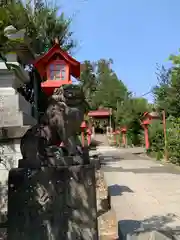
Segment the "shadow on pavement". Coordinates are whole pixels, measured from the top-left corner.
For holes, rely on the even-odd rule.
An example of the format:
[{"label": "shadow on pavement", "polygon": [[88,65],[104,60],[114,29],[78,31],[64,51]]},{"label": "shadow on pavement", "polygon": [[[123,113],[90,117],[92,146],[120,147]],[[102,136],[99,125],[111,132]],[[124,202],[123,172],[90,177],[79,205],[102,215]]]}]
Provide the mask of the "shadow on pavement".
[{"label": "shadow on pavement", "polygon": [[117,184],[116,184],[109,186],[108,189],[110,196],[120,196],[124,193],[122,192],[126,192],[133,193],[133,192],[129,187],[125,186],[121,186]]},{"label": "shadow on pavement", "polygon": [[94,139],[92,139],[90,144],[90,148],[93,148],[101,145],[103,143],[100,141],[98,141]]},{"label": "shadow on pavement", "polygon": [[100,205],[101,203],[101,208],[102,209],[98,210],[97,215],[98,217],[107,212],[111,209],[110,203],[110,199],[108,198],[106,199],[102,199]]},{"label": "shadow on pavement", "polygon": [[[136,237],[140,235],[143,233],[152,232],[152,231],[156,231],[160,232],[167,237],[170,237],[166,239],[176,239],[172,237],[174,236],[172,235],[178,235],[179,237],[180,231],[180,226],[175,226],[172,230],[169,226],[168,228],[167,224],[172,223],[176,220],[177,220],[177,216],[174,214],[166,214],[168,215],[160,216],[153,216],[149,218],[147,218],[141,221],[133,220],[128,220],[130,219],[119,221],[118,224],[118,229],[119,239],[127,239],[127,235],[129,240],[130,239],[140,239]],[[146,239],[148,238],[143,238]],[[157,238],[152,238],[155,239]],[[166,238],[161,238],[164,239]]]}]

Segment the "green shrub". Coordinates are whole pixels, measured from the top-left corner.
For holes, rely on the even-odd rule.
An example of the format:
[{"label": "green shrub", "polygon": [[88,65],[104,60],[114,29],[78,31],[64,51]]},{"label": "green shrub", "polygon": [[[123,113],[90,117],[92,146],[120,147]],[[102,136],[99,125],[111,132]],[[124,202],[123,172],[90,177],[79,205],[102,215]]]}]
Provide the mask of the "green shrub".
[{"label": "green shrub", "polygon": [[172,163],[180,165],[180,118],[176,118],[170,117],[167,120],[167,146],[169,158],[169,162],[170,160]]},{"label": "green shrub", "polygon": [[149,137],[150,147],[151,151],[158,153],[159,152],[163,152],[164,150],[164,138],[163,125],[161,120],[154,120],[149,126]]},{"label": "green shrub", "polygon": [[[180,165],[180,118],[169,117],[166,121],[167,144],[167,149],[168,153],[169,161],[175,164]],[[164,155],[165,142],[164,139],[164,133],[162,120],[154,120],[150,126],[149,124],[149,137],[150,147],[147,152],[147,154],[151,156],[156,158],[158,160],[162,159]],[[142,132],[141,136],[141,140],[144,144],[144,132]]]},{"label": "green shrub", "polygon": [[[149,126],[148,130],[149,134],[149,139],[150,147],[147,151],[147,154],[151,156],[157,158],[155,159],[159,160],[163,158],[164,148],[164,135],[162,121],[158,120],[154,120]],[[140,136],[141,142],[144,146],[144,131],[142,131]]]}]

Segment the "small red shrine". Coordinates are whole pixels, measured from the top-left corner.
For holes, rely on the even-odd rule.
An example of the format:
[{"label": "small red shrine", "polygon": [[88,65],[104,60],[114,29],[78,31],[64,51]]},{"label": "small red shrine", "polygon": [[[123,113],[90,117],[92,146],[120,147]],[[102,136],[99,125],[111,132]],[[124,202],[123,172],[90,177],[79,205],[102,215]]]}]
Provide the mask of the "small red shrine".
[{"label": "small red shrine", "polygon": [[44,81],[40,84],[43,90],[48,96],[52,94],[55,88],[57,88],[65,84],[72,84],[71,75],[76,78],[80,78],[80,62],[71,57],[68,53],[63,51],[60,47],[58,43],[55,43],[53,47],[49,49],[49,51],[34,61],[34,65],[38,71],[41,77]]},{"label": "small red shrine", "polygon": [[[96,109],[98,110],[90,111],[88,114],[89,117],[93,119],[94,124],[93,125],[93,134],[97,131],[105,131],[105,127],[109,126],[110,117],[112,114],[111,109]],[[99,125],[99,123],[101,123],[100,125],[104,126],[103,127],[103,130]]]}]

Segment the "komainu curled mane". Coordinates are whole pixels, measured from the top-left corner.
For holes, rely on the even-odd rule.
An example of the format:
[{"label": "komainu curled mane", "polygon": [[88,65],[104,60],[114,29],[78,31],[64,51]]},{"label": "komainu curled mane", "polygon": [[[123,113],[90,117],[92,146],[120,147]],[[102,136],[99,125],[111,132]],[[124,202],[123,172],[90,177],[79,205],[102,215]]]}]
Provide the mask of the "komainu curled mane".
[{"label": "komainu curled mane", "polygon": [[47,159],[47,150],[49,146],[55,145],[63,141],[64,133],[64,116],[65,108],[63,103],[59,102],[56,101],[53,97],[53,96],[49,99],[48,104],[48,106],[46,112],[42,118],[40,119],[40,123],[37,124],[28,130],[22,138],[21,140],[21,144],[20,146],[22,155],[24,160],[26,159],[28,162],[32,162],[32,158],[37,163],[41,162],[45,159]]}]

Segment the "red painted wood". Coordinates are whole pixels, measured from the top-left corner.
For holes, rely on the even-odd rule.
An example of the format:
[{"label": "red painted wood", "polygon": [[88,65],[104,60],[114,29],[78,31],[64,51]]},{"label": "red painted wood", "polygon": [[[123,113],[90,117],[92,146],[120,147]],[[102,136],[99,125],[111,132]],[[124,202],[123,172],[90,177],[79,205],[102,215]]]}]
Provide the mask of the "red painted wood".
[{"label": "red painted wood", "polygon": [[[41,86],[44,92],[48,95],[52,95],[54,89],[60,87],[61,85],[68,84],[72,84],[71,75],[76,78],[80,78],[80,62],[77,61],[65,52],[60,48],[59,44],[55,44],[49,51],[40,57],[36,59],[33,63],[36,68],[38,71],[42,79],[45,79],[45,81],[41,83]],[[62,65],[60,64],[65,65],[65,78],[64,80],[60,79],[54,80],[56,79],[51,79],[51,73],[50,66],[54,64],[54,70],[56,70],[58,65]],[[62,76],[62,72],[60,71],[59,70],[59,74],[60,78]]]},{"label": "red painted wood", "polygon": [[146,126],[144,126],[144,133],[145,141],[145,145],[146,149],[149,149],[150,146],[149,141],[148,131],[148,127]]},{"label": "red painted wood", "polygon": [[81,129],[85,129],[87,126],[85,121],[83,121],[81,125]]},{"label": "red painted wood", "polygon": [[91,138],[92,132],[90,128],[88,128],[87,133],[87,135],[88,147],[91,143]]},{"label": "red painted wood", "polygon": [[[65,82],[67,85],[70,80],[69,68],[69,64],[68,64],[63,60],[55,60],[51,62],[47,65],[46,69],[47,77],[47,81],[53,81],[55,80],[50,78],[52,77],[50,76],[51,74],[50,66],[53,65],[54,65],[54,70],[56,70],[56,66],[59,65],[64,65],[65,67],[65,78],[63,81],[61,78],[61,82],[62,80],[64,85]],[[60,78],[62,77],[62,73],[60,70],[59,74]],[[59,81],[60,80],[56,80],[54,81]]]},{"label": "red painted wood", "polygon": [[73,77],[78,78],[80,77],[80,62],[79,62],[73,58],[66,52],[61,49],[59,45],[60,44],[55,44],[48,52],[36,59],[33,63],[34,66],[36,67],[42,78],[46,76],[46,66],[55,59],[52,58],[56,55],[61,57],[60,58],[66,62],[70,67],[70,73]]},{"label": "red painted wood", "polygon": [[106,109],[108,110],[104,109],[98,109],[100,110],[90,111],[88,114],[88,116],[93,117],[106,116],[110,116],[111,115],[110,110]]}]

